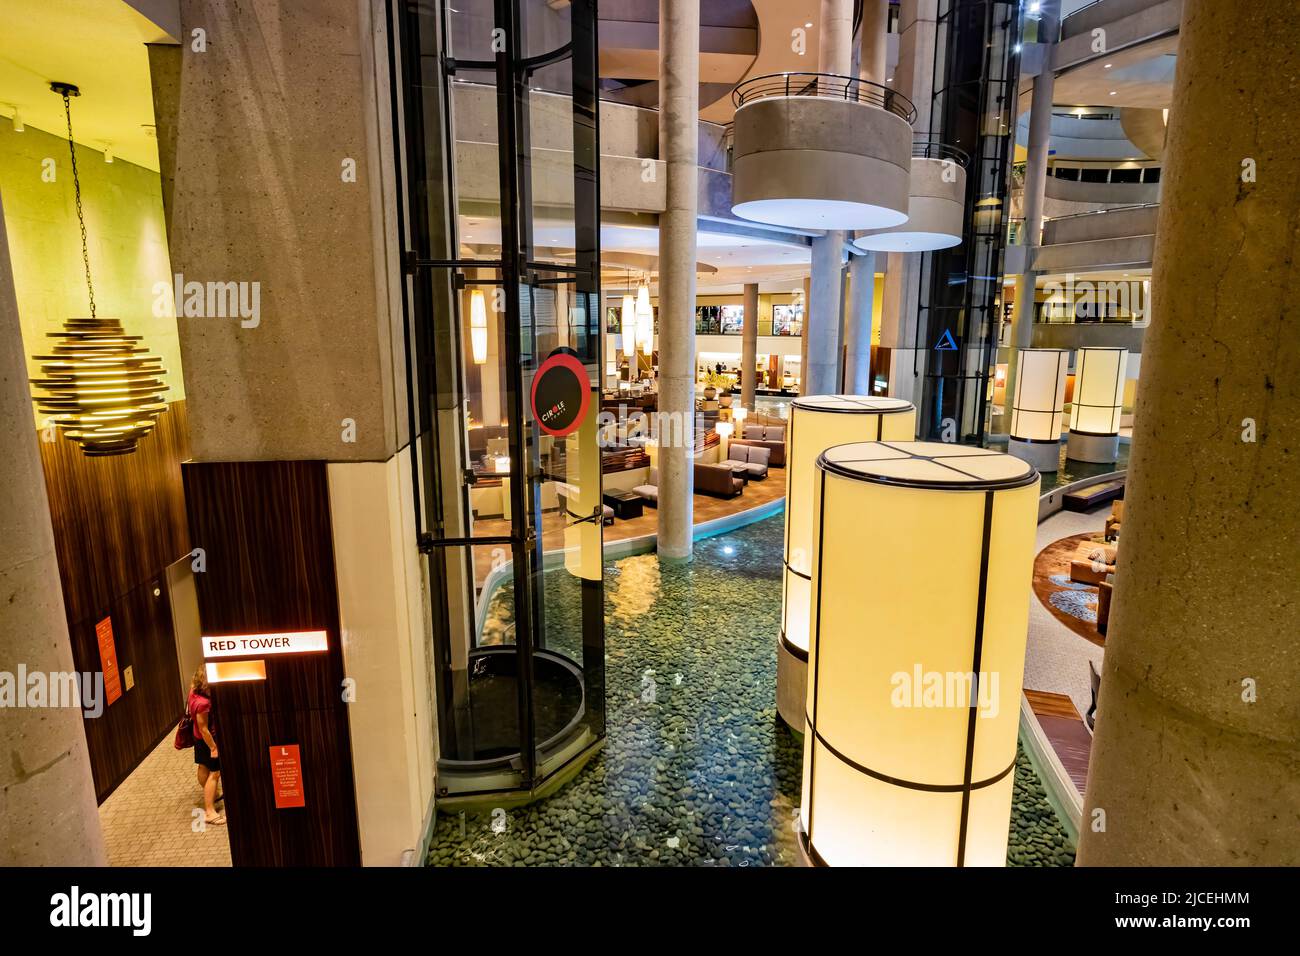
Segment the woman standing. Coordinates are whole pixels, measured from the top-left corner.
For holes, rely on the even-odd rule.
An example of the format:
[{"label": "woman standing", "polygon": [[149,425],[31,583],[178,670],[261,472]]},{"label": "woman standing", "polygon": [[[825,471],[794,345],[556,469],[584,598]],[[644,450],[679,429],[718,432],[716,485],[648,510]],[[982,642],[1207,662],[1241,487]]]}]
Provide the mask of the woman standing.
[{"label": "woman standing", "polygon": [[192,678],[187,706],[187,714],[192,722],[195,742],[194,753],[198,781],[203,790],[206,824],[224,825],[226,821],[224,815],[217,812],[215,806],[220,780],[220,767],[217,744],[214,737],[210,692],[205,673],[205,667],[201,664]]}]

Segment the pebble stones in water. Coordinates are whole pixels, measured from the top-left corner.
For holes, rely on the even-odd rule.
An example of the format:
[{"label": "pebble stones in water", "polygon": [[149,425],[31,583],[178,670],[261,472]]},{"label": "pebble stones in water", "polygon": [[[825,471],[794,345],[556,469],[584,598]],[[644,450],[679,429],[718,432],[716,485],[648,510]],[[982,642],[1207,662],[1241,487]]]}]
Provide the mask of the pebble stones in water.
[{"label": "pebble stones in water", "polygon": [[[754,866],[795,865],[798,861],[795,826],[800,795],[801,745],[777,717],[775,705],[776,640],[781,606],[779,575],[784,519],[779,515],[730,534],[696,543],[696,560],[686,565],[660,566],[654,555],[635,556],[610,563],[606,577],[607,740],[605,749],[574,780],[553,796],[526,807],[467,816],[463,833],[459,814],[439,815],[428,859],[429,865],[544,866]],[[1009,864],[1014,865],[1072,865],[1073,851],[1028,762],[1017,759]],[[581,599],[575,583],[561,571],[547,582],[548,616],[554,604]],[[510,629],[509,594],[499,594],[489,615],[494,636]]]}]

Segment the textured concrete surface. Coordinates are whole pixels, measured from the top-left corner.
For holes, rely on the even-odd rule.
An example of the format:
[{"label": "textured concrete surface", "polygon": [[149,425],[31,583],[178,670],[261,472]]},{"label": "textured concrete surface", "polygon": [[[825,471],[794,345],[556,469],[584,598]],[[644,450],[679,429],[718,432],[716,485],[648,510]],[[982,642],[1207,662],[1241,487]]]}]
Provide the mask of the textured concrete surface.
[{"label": "textured concrete surface", "polygon": [[[1105,831],[1084,831],[1079,861],[1086,865],[1294,865],[1300,862],[1300,651],[1296,570],[1300,544],[1296,458],[1300,451],[1300,352],[1295,348],[1297,262],[1300,258],[1300,157],[1293,146],[1300,133],[1300,113],[1290,108],[1300,70],[1300,31],[1291,0],[1265,0],[1246,6],[1187,0],[1184,14],[1153,279],[1159,311],[1145,342],[1126,503],[1121,563],[1117,574],[1084,819],[1105,811]],[[1255,441],[1242,440],[1246,418],[1254,422]],[[1243,161],[1258,172],[1243,179]]]},{"label": "textured concrete surface", "polygon": [[[185,36],[198,27],[206,31],[206,51],[183,45],[176,130],[159,129],[160,141],[174,141],[174,187],[170,204],[172,265],[187,281],[260,283],[260,319],[254,328],[228,317],[178,318],[195,460],[315,459],[384,461],[396,449],[403,415],[392,372],[395,313],[388,297],[383,233],[390,228],[381,188],[391,151],[380,147],[382,102],[376,89],[370,2],[324,0],[308,5],[268,0],[238,8],[216,0],[185,0],[180,8]],[[356,182],[344,181],[344,160],[356,161]],[[348,441],[346,419],[355,423],[355,441]]]},{"label": "textured concrete surface", "polygon": [[[0,207],[0,427],[10,440],[0,461],[0,597],[0,670],[16,677],[21,666],[29,673],[73,672],[73,664],[43,473],[32,425],[32,407],[3,211]],[[0,709],[0,866],[95,866],[105,862],[81,711],[75,707],[4,707]]]},{"label": "textured concrete surface", "polygon": [[660,218],[659,281],[660,348],[659,355],[659,413],[673,424],[668,434],[680,435],[680,440],[662,440],[658,456],[660,499],[658,510],[658,554],[671,561],[688,559],[692,554],[693,436],[695,401],[695,321],[698,184],[699,38],[699,0],[660,0],[661,91],[660,150],[666,165],[666,209]]}]

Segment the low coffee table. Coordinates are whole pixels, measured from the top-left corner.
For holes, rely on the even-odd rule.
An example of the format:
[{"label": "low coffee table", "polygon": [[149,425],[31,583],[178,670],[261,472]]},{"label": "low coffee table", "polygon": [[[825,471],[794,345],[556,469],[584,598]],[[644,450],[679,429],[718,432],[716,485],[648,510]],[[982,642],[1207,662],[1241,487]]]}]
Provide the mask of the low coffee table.
[{"label": "low coffee table", "polygon": [[643,513],[644,499],[639,495],[632,492],[608,492],[603,494],[603,502],[612,508],[617,519],[624,520],[641,517]]}]

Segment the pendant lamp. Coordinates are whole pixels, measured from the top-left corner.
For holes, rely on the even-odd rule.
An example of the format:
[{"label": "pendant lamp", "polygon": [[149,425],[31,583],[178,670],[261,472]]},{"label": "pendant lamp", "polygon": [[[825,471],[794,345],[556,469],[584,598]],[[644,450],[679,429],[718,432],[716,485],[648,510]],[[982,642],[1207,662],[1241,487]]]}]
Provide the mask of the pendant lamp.
[{"label": "pendant lamp", "polygon": [[70,98],[81,94],[75,85],[53,82],[50,89],[63,97],[68,129],[68,142],[91,317],[66,319],[63,331],[47,334],[56,342],[50,354],[33,356],[45,377],[32,379],[38,409],[89,457],[105,457],[133,453],[139,440],[152,430],[159,414],[167,408],[162,394],[168,389],[162,378],[165,372],[160,359],[141,345],[142,337],[126,335],[119,319],[98,318],[89,261],[88,244],[71,121]]}]

